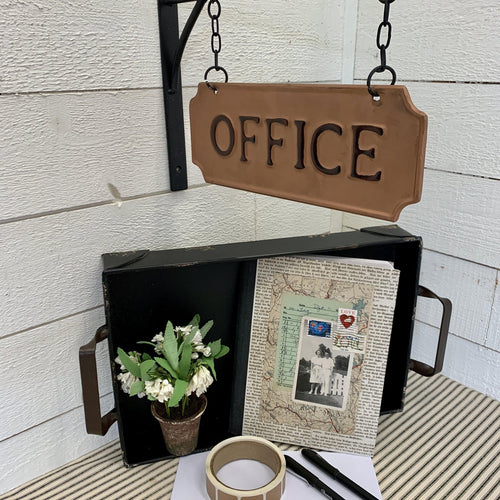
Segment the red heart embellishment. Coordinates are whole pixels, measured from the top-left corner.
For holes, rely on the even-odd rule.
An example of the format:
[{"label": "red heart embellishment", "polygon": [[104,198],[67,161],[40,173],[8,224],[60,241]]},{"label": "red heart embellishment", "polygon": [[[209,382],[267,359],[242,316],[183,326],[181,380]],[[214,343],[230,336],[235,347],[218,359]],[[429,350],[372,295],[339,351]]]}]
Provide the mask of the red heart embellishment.
[{"label": "red heart embellishment", "polygon": [[355,317],[351,315],[347,315],[343,314],[340,316],[340,320],[342,324],[346,329],[350,327],[354,324],[355,320]]}]

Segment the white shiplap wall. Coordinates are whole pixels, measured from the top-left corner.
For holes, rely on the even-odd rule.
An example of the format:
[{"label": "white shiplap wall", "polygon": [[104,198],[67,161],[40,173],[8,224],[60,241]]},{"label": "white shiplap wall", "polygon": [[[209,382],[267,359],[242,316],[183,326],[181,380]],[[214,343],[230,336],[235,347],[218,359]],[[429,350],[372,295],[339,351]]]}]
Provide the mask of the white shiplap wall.
[{"label": "white shiplap wall", "polygon": [[[84,2],[61,0],[5,0],[0,3],[0,110],[2,121],[0,132],[0,242],[2,261],[0,272],[0,351],[4,360],[0,369],[0,493],[67,462],[117,437],[116,424],[105,438],[85,434],[78,361],[78,348],[89,341],[104,320],[100,257],[102,253],[143,248],[160,249],[309,234],[341,230],[342,213],[205,184],[198,168],[188,165],[189,190],[174,193],[169,191],[156,0],[96,0]],[[290,8],[289,0],[223,3],[221,60],[234,81],[341,81],[344,1],[321,0],[306,8]],[[206,68],[211,64],[209,19],[204,12],[195,28],[183,60],[185,111]],[[112,408],[111,382],[105,343],[99,346],[99,370],[103,412]],[[179,6],[182,20],[186,19],[192,4]],[[186,153],[190,156],[189,133]]]},{"label": "white shiplap wall", "polygon": [[[169,192],[161,82],[156,5],[155,0],[95,0],[84,2],[61,0],[3,0],[0,5],[0,109],[2,120],[0,131],[0,243],[2,259],[0,277],[0,350],[4,362],[0,366],[0,456],[9,458],[0,461],[0,493],[71,460],[117,437],[115,425],[105,438],[85,434],[77,357],[78,350],[104,321],[100,281],[101,253],[142,248],[170,248],[336,231],[342,228],[342,215],[334,211],[205,184],[197,167],[188,166],[189,190],[175,193]],[[393,38],[388,59],[408,86],[417,106],[429,114],[429,141],[423,202],[402,212],[401,226],[425,237],[422,282],[452,299],[456,306],[445,370],[450,376],[499,398],[498,364],[500,345],[500,293],[498,289],[498,165],[493,124],[498,112],[498,27],[491,0],[475,5],[399,0],[392,4]],[[232,81],[321,81],[350,83],[354,76],[360,82],[376,63],[375,32],[383,5],[375,0],[320,0],[302,5],[285,0],[223,1],[221,62],[229,71]],[[211,60],[209,49],[209,23],[203,13],[188,44],[183,62],[185,106]],[[434,305],[420,304],[415,350],[421,359],[429,355],[425,346],[434,334],[437,312]],[[105,346],[99,346],[102,411],[112,406]],[[370,225],[357,216],[344,215],[344,227]],[[434,83],[438,81],[487,81],[489,84]],[[180,6],[183,20],[191,5]]]},{"label": "white shiplap wall", "polygon": [[[422,262],[421,283],[452,300],[454,308],[443,372],[450,377],[500,400],[500,294],[499,290],[500,238],[498,223],[500,216],[500,163],[495,150],[500,141],[500,134],[496,123],[500,110],[500,67],[497,60],[500,49],[498,3],[494,0],[471,4],[455,1],[446,2],[398,0],[391,4],[392,41],[388,50],[388,63],[398,71],[399,83],[407,85],[416,106],[428,114],[429,124],[423,197],[421,203],[404,209],[397,224],[423,237],[425,249]],[[359,84],[378,62],[374,37],[383,7],[381,3],[371,0],[359,0],[355,79]],[[440,306],[428,299],[419,299],[416,328],[412,355],[417,359],[432,363],[440,318]],[[344,214],[344,228],[358,228],[382,222],[350,214]]]}]

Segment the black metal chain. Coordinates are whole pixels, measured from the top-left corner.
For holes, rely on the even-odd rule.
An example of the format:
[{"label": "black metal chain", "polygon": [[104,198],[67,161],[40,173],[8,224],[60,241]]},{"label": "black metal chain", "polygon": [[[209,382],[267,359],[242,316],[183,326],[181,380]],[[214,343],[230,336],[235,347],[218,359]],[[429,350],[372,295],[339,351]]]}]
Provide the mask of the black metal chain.
[{"label": "black metal chain", "polygon": [[[367,85],[368,91],[374,99],[380,99],[380,95],[371,86],[371,80],[375,73],[382,73],[387,70],[391,73],[392,77],[391,85],[394,85],[396,81],[396,73],[394,69],[386,64],[386,52],[390,45],[392,34],[392,26],[389,21],[390,5],[395,0],[380,0],[378,1],[384,4],[384,9],[383,20],[378,27],[377,34],[376,43],[380,53],[380,65],[376,66],[369,74],[367,80]],[[381,40],[384,33],[385,35],[385,40]]]},{"label": "black metal chain", "polygon": [[208,14],[211,20],[212,35],[211,40],[211,49],[214,55],[214,65],[209,67],[205,73],[204,78],[207,86],[217,94],[217,88],[208,82],[208,75],[213,70],[218,72],[222,71],[225,78],[225,84],[228,80],[228,76],[227,72],[223,67],[219,65],[219,55],[222,46],[222,42],[219,30],[219,20],[221,13],[221,5],[219,0],[210,0],[208,4]]}]

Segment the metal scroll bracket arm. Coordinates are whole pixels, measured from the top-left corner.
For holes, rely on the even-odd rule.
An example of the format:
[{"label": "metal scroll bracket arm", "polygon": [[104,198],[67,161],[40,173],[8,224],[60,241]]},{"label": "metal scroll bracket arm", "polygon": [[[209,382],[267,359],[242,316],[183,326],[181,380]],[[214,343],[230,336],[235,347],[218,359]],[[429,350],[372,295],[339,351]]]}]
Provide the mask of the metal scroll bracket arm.
[{"label": "metal scroll bracket arm", "polygon": [[[164,99],[167,139],[167,146],[169,166],[170,190],[175,191],[187,189],[187,170],[182,91],[180,64],[185,47],[190,34],[207,0],[158,0],[158,11]],[[179,38],[178,3],[197,1],[186,23]]]}]

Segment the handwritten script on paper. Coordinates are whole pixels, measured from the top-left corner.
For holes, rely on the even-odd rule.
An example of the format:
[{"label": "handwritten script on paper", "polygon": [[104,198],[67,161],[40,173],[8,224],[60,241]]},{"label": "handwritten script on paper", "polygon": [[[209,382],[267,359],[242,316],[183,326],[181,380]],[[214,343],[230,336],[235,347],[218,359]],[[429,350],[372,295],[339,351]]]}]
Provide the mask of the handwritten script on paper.
[{"label": "handwritten script on paper", "polygon": [[276,362],[274,376],[275,381],[277,385],[284,387],[292,388],[293,387],[296,364],[297,351],[299,342],[301,324],[303,316],[313,316],[330,319],[332,321],[336,320],[339,307],[344,307],[346,304],[334,300],[322,299],[318,299],[306,296],[301,296],[288,293],[282,294],[282,306],[278,334]]}]

